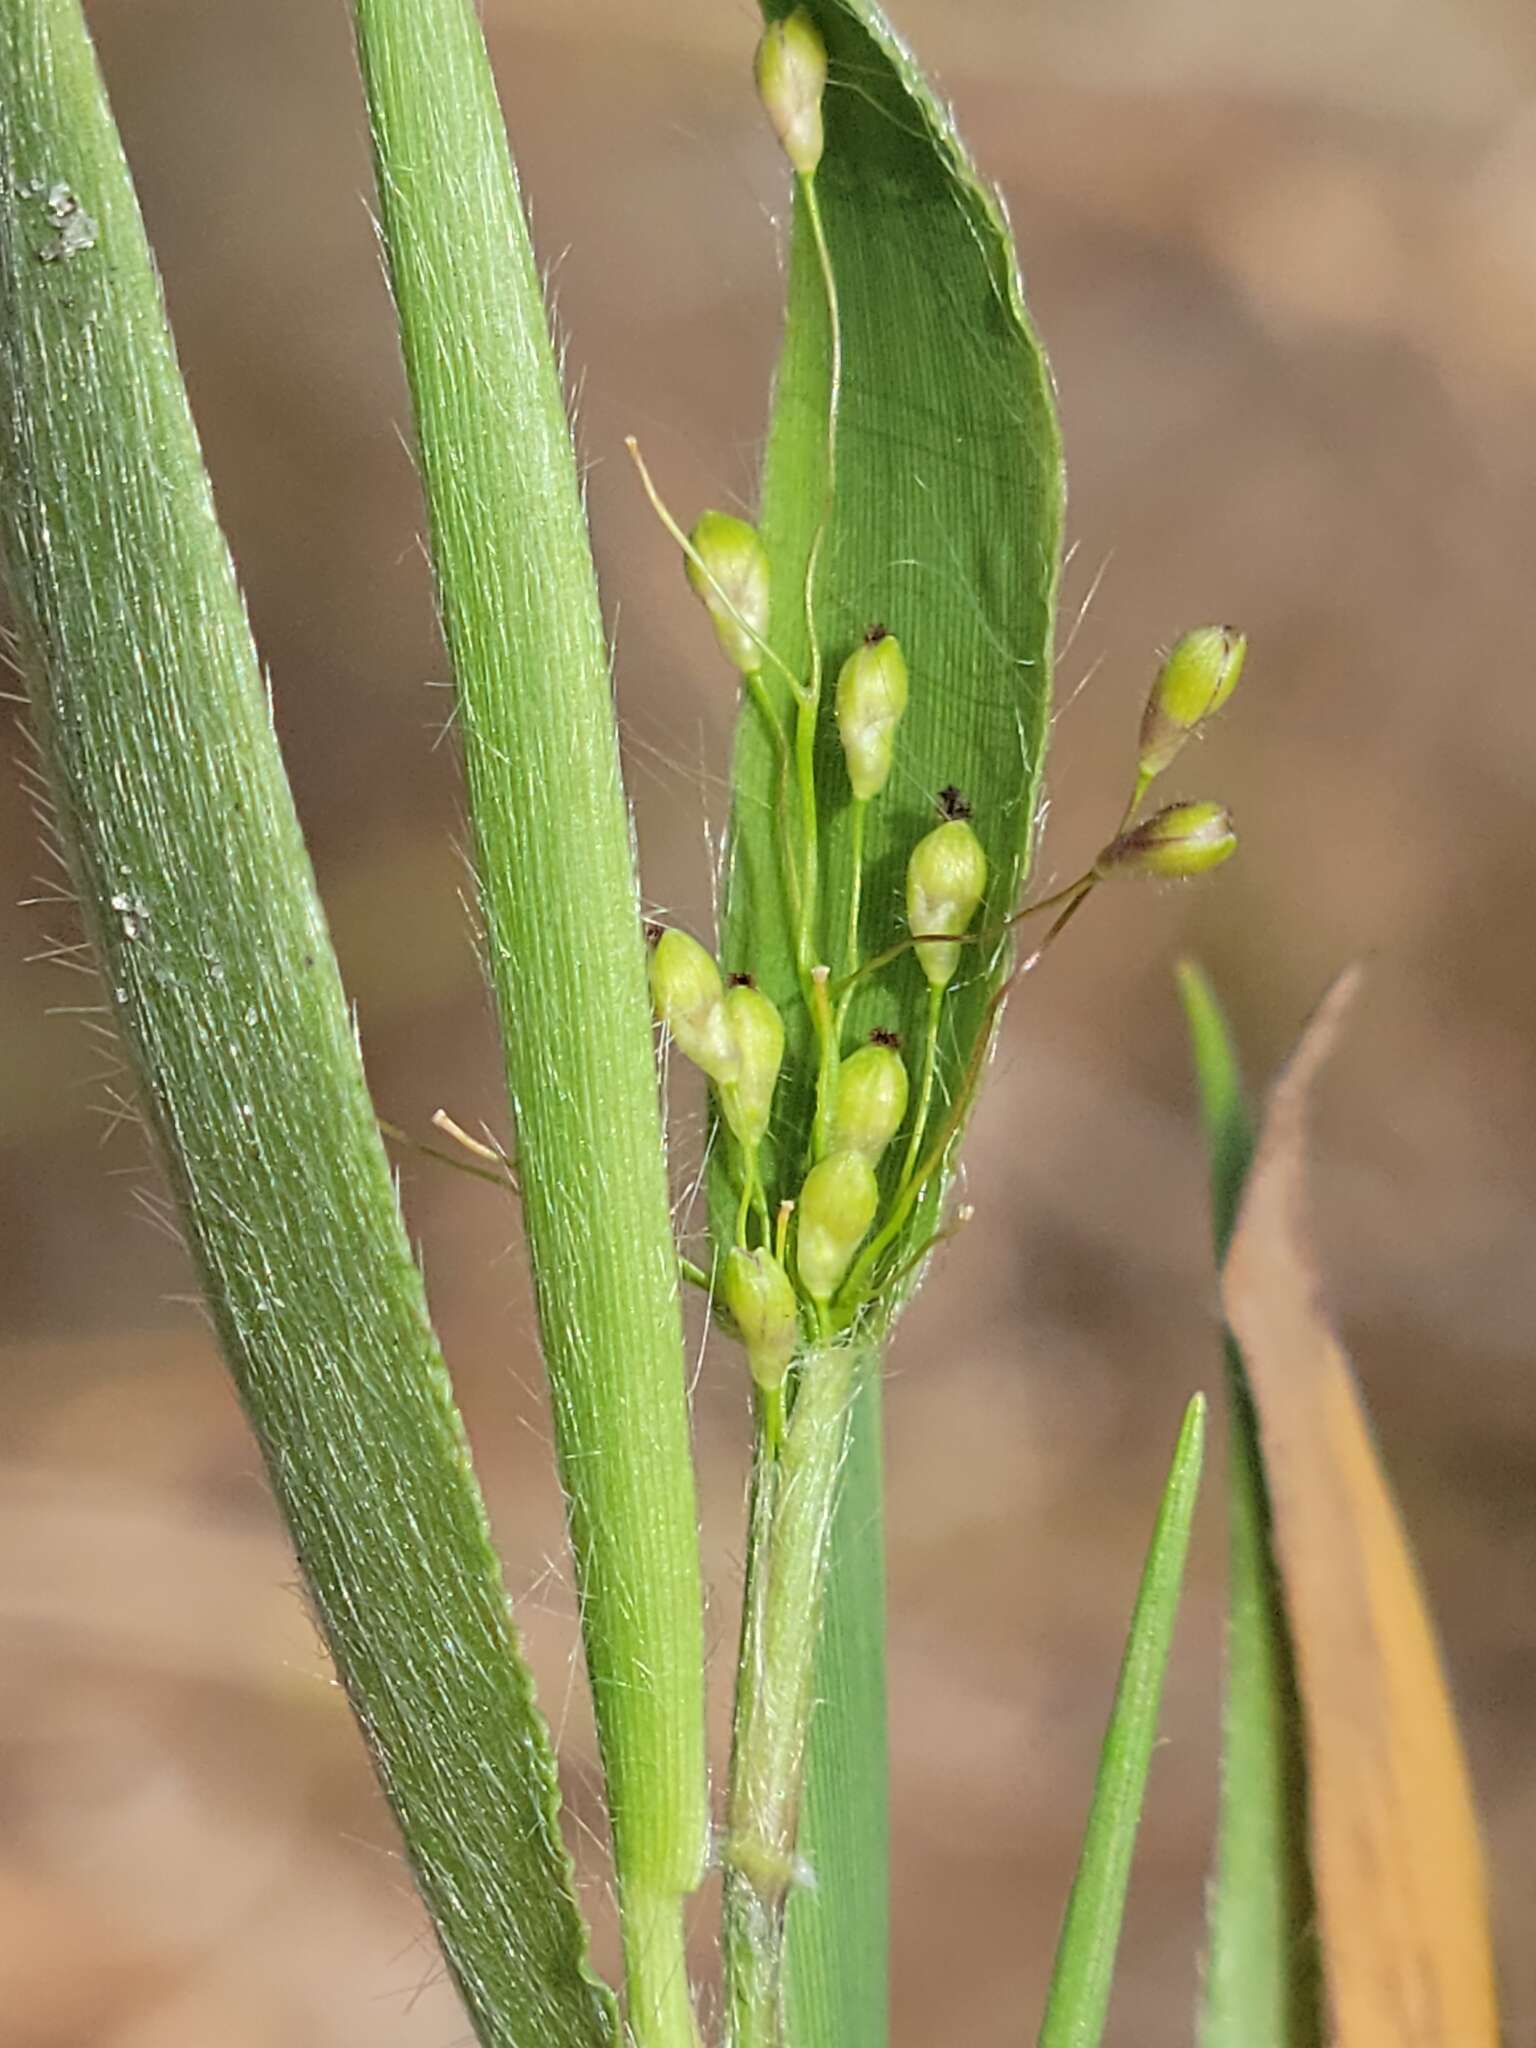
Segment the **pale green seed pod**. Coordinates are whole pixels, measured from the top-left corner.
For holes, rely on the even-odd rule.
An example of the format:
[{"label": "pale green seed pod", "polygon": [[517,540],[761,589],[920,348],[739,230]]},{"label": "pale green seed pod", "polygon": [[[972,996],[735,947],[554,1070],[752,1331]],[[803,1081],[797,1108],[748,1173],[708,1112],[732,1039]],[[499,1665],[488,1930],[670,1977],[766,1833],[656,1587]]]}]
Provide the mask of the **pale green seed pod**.
[{"label": "pale green seed pod", "polygon": [[785,1270],[765,1247],[750,1251],[734,1248],[726,1259],[721,1287],[722,1298],[735,1323],[745,1347],[753,1380],[767,1392],[781,1386],[795,1352],[799,1333],[796,1294]]},{"label": "pale green seed pod", "polygon": [[712,509],[701,515],[689,539],[697,558],[684,558],[689,583],[705,605],[726,656],[741,673],[751,673],[761,668],[764,657],[760,643],[768,627],[770,578],[767,553],[756,530],[743,519]]},{"label": "pale green seed pod", "polygon": [[894,735],[908,702],[908,669],[897,639],[882,628],[875,628],[843,664],[838,679],[835,702],[836,718],[853,796],[863,802],[879,794],[889,777],[894,753]]},{"label": "pale green seed pod", "polygon": [[828,70],[827,50],[821,35],[805,8],[799,8],[766,29],[756,52],[755,75],[759,94],[774,129],[794,170],[805,177],[816,172],[824,147],[822,105]]},{"label": "pale green seed pod", "polygon": [[878,1042],[862,1046],[839,1065],[832,1121],[832,1148],[859,1153],[874,1167],[903,1122],[908,1105],[909,1081],[906,1067],[896,1047]]},{"label": "pale green seed pod", "polygon": [[801,1284],[813,1301],[824,1305],[836,1291],[873,1222],[878,1207],[879,1193],[873,1166],[859,1152],[833,1152],[812,1168],[802,1187],[797,1206],[796,1260]]},{"label": "pale green seed pod", "polygon": [[[936,827],[919,842],[909,860],[906,889],[909,930],[915,935],[965,933],[985,893],[988,869],[985,853],[969,822],[956,817]],[[931,987],[944,988],[952,981],[960,958],[958,942],[918,944],[917,955]]]},{"label": "pale green seed pod", "polygon": [[774,1093],[784,1054],[785,1032],[781,1015],[771,999],[747,983],[730,986],[725,995],[726,1016],[739,1053],[739,1072],[728,1098],[721,1098],[725,1115],[737,1137],[749,1148],[759,1143],[767,1130]]},{"label": "pale green seed pod", "polygon": [[1167,655],[1148,698],[1141,723],[1138,768],[1144,786],[1167,768],[1200,725],[1223,707],[1237,686],[1244,664],[1247,642],[1235,628],[1216,626],[1197,629],[1184,635]]},{"label": "pale green seed pod", "polygon": [[713,957],[685,931],[670,929],[663,932],[650,954],[649,977],[655,1012],[685,1056],[721,1087],[736,1083],[742,1062],[726,1006],[724,985]]},{"label": "pale green seed pod", "polygon": [[1237,843],[1232,817],[1226,807],[1213,801],[1197,801],[1172,804],[1121,835],[1100,853],[1093,872],[1100,878],[1141,877],[1189,878],[1202,874],[1221,864],[1235,852]]}]

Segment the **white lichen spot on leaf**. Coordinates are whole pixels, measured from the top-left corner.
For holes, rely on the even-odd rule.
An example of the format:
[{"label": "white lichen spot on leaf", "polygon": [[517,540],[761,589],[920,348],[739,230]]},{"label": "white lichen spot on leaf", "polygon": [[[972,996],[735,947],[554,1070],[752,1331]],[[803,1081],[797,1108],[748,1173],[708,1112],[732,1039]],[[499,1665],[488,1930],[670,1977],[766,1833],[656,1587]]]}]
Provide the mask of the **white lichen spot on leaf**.
[{"label": "white lichen spot on leaf", "polygon": [[53,232],[38,252],[42,262],[65,262],[82,252],[95,247],[99,234],[98,223],[83,207],[70,187],[62,182],[56,182],[47,190],[43,209]]}]

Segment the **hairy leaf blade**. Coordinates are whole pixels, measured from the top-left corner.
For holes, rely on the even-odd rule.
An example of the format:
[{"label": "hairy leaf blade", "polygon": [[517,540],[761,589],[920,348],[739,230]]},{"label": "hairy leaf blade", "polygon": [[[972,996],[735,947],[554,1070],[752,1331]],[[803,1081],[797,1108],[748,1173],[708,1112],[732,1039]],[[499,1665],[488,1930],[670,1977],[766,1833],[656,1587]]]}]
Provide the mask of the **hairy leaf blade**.
[{"label": "hairy leaf blade", "polygon": [[[1256,1415],[1241,1355],[1229,1333],[1225,1339],[1229,1417],[1228,1479],[1229,1582],[1220,1811],[1215,1872],[1208,1899],[1208,1949],[1200,2037],[1202,2048],[1321,2048],[1323,2025],[1313,1894],[1307,1844],[1306,1763],[1292,1643],[1272,1543],[1271,1517]],[[1209,1153],[1213,1231],[1218,1266],[1226,1254],[1253,1151],[1253,1131],[1235,1048],[1220,1004],[1206,977],[1190,962],[1178,970]]]},{"label": "hairy leaf blade", "polygon": [[1189,1404],[1180,1431],[1143,1572],[1101,1758],[1077,1872],[1065,1915],[1039,2040],[1040,2048],[1098,2048],[1107,2014],[1129,1876],[1154,1745],[1164,1677],[1172,1642],[1204,1454],[1206,1402],[1199,1394]]},{"label": "hairy leaf blade", "polygon": [[708,1842],[701,1575],[679,1303],[638,898],[602,619],[560,378],[484,40],[472,0],[356,0],[355,13],[378,175],[382,222],[413,402],[443,628],[454,670],[487,949],[517,1127],[519,1172],[605,1777],[626,1936],[631,2024],[641,2040],[686,2038],[691,2028],[679,1901],[701,1878]]},{"label": "hairy leaf blade", "polygon": [[215,1322],[338,1668],[401,1826],[409,1857],[481,2041],[595,2048],[613,2038],[612,2003],[590,1977],[557,1819],[555,1771],[376,1126],[347,1005],[277,750],[263,680],[209,489],[130,180],[76,0],[14,0],[0,14],[0,543],[38,728],[82,905]]}]

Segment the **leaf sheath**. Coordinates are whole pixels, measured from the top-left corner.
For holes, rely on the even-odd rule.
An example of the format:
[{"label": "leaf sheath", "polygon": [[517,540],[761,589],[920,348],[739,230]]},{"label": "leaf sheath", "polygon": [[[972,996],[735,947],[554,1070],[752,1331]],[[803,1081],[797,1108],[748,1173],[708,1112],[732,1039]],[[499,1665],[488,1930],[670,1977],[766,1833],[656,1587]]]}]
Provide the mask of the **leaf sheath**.
[{"label": "leaf sheath", "polygon": [[727,1980],[732,2048],[780,2048],[784,2007],[782,1968],[785,1915],[798,1873],[799,1819],[808,1728],[813,1727],[812,1686],[852,1405],[872,1362],[868,1348],[841,1341],[814,1347],[801,1360],[799,1386],[779,1457],[760,1459],[754,1495],[747,1601],[732,1761],[725,1916]]}]

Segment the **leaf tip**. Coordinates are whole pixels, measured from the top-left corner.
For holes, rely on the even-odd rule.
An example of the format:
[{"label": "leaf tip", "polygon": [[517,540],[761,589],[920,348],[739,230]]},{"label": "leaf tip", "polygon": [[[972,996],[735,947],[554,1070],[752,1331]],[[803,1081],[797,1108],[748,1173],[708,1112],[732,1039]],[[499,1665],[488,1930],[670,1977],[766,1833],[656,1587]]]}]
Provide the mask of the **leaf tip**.
[{"label": "leaf tip", "polygon": [[1176,1446],[1174,1462],[1175,1472],[1182,1476],[1187,1486],[1197,1485],[1203,1463],[1209,1408],[1208,1398],[1203,1391],[1197,1391],[1190,1399],[1184,1411]]}]

